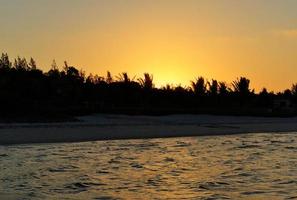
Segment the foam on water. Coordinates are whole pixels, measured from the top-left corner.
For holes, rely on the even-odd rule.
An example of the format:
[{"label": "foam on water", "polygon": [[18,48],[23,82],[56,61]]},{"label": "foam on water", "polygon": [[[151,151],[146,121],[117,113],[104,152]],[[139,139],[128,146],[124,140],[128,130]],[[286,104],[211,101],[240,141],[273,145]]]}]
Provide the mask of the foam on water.
[{"label": "foam on water", "polygon": [[0,146],[0,199],[105,199],[109,200],[118,199],[297,199],[297,133],[290,133],[268,134],[250,134],[225,136],[177,138],[159,139],[131,140],[103,141],[94,142],[32,145]]}]

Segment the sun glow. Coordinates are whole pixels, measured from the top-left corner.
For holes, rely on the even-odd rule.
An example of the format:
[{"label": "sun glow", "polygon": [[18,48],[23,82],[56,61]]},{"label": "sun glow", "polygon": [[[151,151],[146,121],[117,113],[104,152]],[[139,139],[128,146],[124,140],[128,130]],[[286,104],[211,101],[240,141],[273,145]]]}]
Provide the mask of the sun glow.
[{"label": "sun glow", "polygon": [[259,90],[264,86],[271,90],[278,91],[288,88],[296,81],[297,63],[295,52],[297,52],[296,21],[296,11],[297,1],[286,0],[286,3],[273,0],[268,4],[263,1],[258,2],[245,0],[239,1],[196,1],[192,0],[184,1],[172,0],[156,1],[139,1],[131,0],[99,1],[95,0],[77,1],[67,0],[56,3],[49,1],[45,4],[35,0],[25,1],[13,0],[0,6],[0,22],[7,26],[0,31],[0,51],[8,53],[11,57],[24,56],[28,58],[32,55],[43,70],[48,70],[53,58],[61,65],[64,60],[77,67],[82,68],[88,73],[105,75],[106,71],[110,71],[115,75],[122,72],[128,72],[130,76],[141,76],[145,72],[153,74],[156,86],[161,86],[169,83],[186,85],[197,76],[204,76],[209,79],[213,78],[224,81],[230,82],[240,76],[248,76],[251,80],[252,87]]}]

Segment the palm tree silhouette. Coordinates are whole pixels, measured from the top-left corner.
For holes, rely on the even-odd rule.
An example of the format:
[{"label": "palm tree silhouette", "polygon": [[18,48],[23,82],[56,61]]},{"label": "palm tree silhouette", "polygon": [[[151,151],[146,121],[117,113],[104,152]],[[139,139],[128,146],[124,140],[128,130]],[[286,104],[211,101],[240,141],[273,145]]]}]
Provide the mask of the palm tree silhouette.
[{"label": "palm tree silhouette", "polygon": [[250,80],[244,77],[240,77],[240,78],[232,82],[233,90],[236,93],[238,93],[242,95],[248,95],[250,92],[249,86],[250,82]]},{"label": "palm tree silhouette", "polygon": [[117,76],[116,77],[120,83],[121,82],[126,83],[126,84],[134,80],[135,77],[134,76],[131,80],[130,78],[131,77],[129,77],[127,72],[123,72],[121,73]]},{"label": "palm tree silhouette", "polygon": [[219,94],[222,95],[226,95],[228,92],[228,87],[226,83],[224,82],[219,82],[219,86],[217,87],[219,87],[218,91],[219,89]]},{"label": "palm tree silhouette", "polygon": [[211,84],[209,81],[208,83],[209,87],[209,91],[210,95],[214,96],[218,94],[219,85],[217,80],[212,79],[212,80]]},{"label": "palm tree silhouette", "polygon": [[207,84],[204,78],[200,76],[201,77],[198,77],[195,81],[191,81],[191,85],[193,90],[196,95],[200,96],[205,94],[207,89]]},{"label": "palm tree silhouette", "polygon": [[260,93],[256,94],[250,88],[250,79],[243,77],[238,78],[230,84],[231,90],[226,82],[218,81],[213,79],[209,82],[204,78],[199,76],[193,81],[191,81],[191,87],[174,86],[169,84],[158,89],[154,85],[153,75],[146,73],[135,81],[135,77],[130,78],[127,72],[120,73],[114,80],[109,70],[106,76],[95,75],[91,74],[86,77],[84,71],[80,70],[73,66],[69,66],[67,62],[64,62],[64,66],[61,71],[54,59],[50,69],[46,72],[41,71],[33,58],[30,58],[28,63],[25,58],[17,57],[12,65],[7,53],[2,53],[0,57],[0,119],[5,117],[8,113],[15,117],[23,113],[43,113],[57,115],[60,113],[64,114],[73,115],[85,113],[100,112],[133,113],[144,114],[142,112],[159,114],[180,112],[197,113],[209,113],[216,114],[220,113],[235,114],[251,114],[251,110],[255,110],[257,114],[268,108],[273,115],[279,115],[278,110],[273,109],[275,100],[284,99],[297,107],[297,83],[293,84],[291,90],[288,89],[277,94],[270,92],[269,93],[265,87]]},{"label": "palm tree silhouette", "polygon": [[153,82],[153,76],[148,73],[144,73],[144,78],[139,78],[138,81],[142,88],[147,89],[145,90],[149,90],[153,89],[154,85]]}]

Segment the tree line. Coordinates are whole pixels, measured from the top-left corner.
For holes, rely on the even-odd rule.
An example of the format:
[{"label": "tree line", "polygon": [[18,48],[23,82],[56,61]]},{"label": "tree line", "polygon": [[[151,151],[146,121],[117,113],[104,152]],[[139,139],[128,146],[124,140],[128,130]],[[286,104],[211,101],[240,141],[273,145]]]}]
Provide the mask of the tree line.
[{"label": "tree line", "polygon": [[240,77],[230,83],[213,79],[209,81],[202,76],[198,76],[195,80],[191,81],[189,87],[167,85],[160,88],[155,87],[152,74],[144,73],[144,76],[140,78],[131,78],[126,72],[113,76],[109,71],[105,76],[93,75],[91,74],[87,76],[83,70],[79,70],[73,66],[69,66],[66,61],[61,69],[60,69],[54,60],[49,71],[43,72],[37,65],[33,58],[27,59],[19,57],[11,61],[6,53],[2,53],[0,60],[0,118],[13,118],[19,116],[27,117],[32,115],[45,116],[53,116],[74,115],[96,113],[155,114],[190,113],[219,114],[246,115],[261,115],[278,116],[283,115],[287,116],[296,114],[297,95],[297,84],[293,84],[291,89],[287,89],[282,92],[277,93],[269,92],[265,87],[261,92],[257,93],[250,88],[250,80],[245,77]]}]

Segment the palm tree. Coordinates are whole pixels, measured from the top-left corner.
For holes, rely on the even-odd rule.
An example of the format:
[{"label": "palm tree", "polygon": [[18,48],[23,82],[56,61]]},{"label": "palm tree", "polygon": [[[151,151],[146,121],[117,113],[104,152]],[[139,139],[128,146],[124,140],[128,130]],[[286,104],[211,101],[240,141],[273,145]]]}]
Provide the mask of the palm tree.
[{"label": "palm tree", "polygon": [[56,79],[60,77],[61,75],[61,74],[55,60],[53,60],[51,65],[51,69],[46,73],[46,75],[54,79]]},{"label": "palm tree", "polygon": [[208,82],[209,88],[209,93],[212,95],[217,95],[218,94],[219,84],[218,86],[218,81],[213,79],[212,80],[211,84],[210,82]]},{"label": "palm tree", "polygon": [[111,73],[108,71],[107,70],[106,82],[109,84],[113,82],[113,79]]},{"label": "palm tree", "polygon": [[37,69],[37,65],[35,60],[31,57],[28,65],[29,65],[30,69],[32,70],[36,70]]},{"label": "palm tree", "polygon": [[166,84],[166,85],[161,87],[161,91],[170,92],[174,90],[174,86],[171,84]]},{"label": "palm tree", "polygon": [[24,58],[17,57],[17,59],[15,59],[14,64],[14,68],[18,70],[23,71],[23,70],[25,71],[29,70],[29,67],[26,59]]},{"label": "palm tree", "polygon": [[226,83],[224,82],[219,82],[219,86],[217,87],[219,87],[218,91],[219,89],[219,94],[222,95],[226,95],[228,92],[228,88]]},{"label": "palm tree", "polygon": [[2,53],[0,60],[0,68],[3,69],[10,69],[12,65],[10,61],[7,53]]},{"label": "palm tree", "polygon": [[147,89],[145,90],[149,90],[153,89],[154,86],[153,81],[153,76],[148,73],[144,73],[144,80],[143,78],[139,78],[138,81],[142,88]]},{"label": "palm tree", "polygon": [[96,74],[93,78],[94,83],[96,84],[105,83],[105,78]]},{"label": "palm tree", "polygon": [[198,77],[195,81],[191,81],[191,85],[193,90],[195,94],[201,96],[199,95],[204,95],[206,93],[207,83],[204,82],[206,82],[204,78],[200,76],[201,77]]},{"label": "palm tree", "polygon": [[51,66],[51,70],[58,70],[58,66],[55,60],[55,58],[52,62]]},{"label": "palm tree", "polygon": [[259,94],[261,96],[267,96],[268,94],[268,92],[266,88],[264,87]]},{"label": "palm tree", "polygon": [[119,82],[127,83],[131,82],[131,80],[128,75],[128,73],[124,72],[121,73],[117,76],[115,77],[117,78]]},{"label": "palm tree", "polygon": [[242,95],[248,95],[250,92],[249,86],[250,82],[250,80],[244,77],[240,77],[240,79],[236,78],[238,79],[232,82],[233,90],[236,93],[238,93]]},{"label": "palm tree", "polygon": [[94,82],[94,77],[92,73],[90,73],[88,77],[87,77],[85,82],[89,85],[92,84],[94,84],[95,80]]}]

